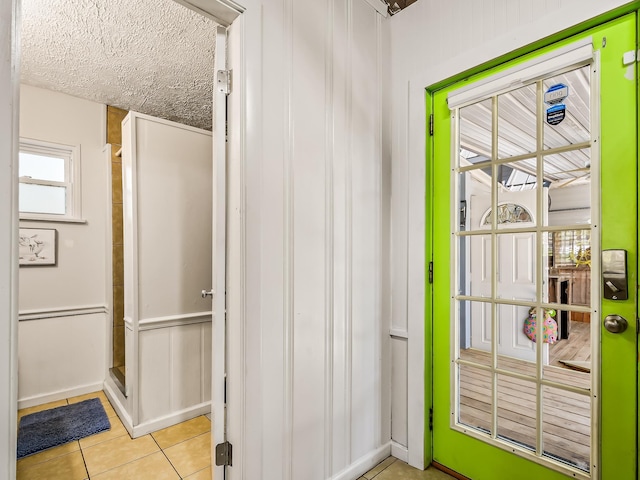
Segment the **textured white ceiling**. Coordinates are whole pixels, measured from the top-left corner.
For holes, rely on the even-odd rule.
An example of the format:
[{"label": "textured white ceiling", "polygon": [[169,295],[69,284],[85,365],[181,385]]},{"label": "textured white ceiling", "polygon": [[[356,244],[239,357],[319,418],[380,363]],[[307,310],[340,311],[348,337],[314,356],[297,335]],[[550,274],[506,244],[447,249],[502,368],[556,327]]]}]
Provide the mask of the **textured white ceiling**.
[{"label": "textured white ceiling", "polygon": [[132,110],[211,130],[214,43],[216,23],[170,0],[22,0],[22,83],[61,92],[128,110]]}]

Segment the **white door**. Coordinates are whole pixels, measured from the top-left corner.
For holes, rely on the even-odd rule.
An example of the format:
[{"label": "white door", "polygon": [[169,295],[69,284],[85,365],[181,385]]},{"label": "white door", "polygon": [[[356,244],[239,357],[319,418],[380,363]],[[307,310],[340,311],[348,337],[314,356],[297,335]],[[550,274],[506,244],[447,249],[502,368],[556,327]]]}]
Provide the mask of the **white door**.
[{"label": "white door", "polygon": [[19,60],[19,38],[18,0],[0,2],[0,94],[0,187],[0,268],[0,318],[0,337],[2,344],[0,361],[0,478],[15,478],[16,459],[17,363],[18,298],[17,294],[18,276],[17,244],[18,232],[17,177],[18,140]]},{"label": "white door", "polygon": [[[497,290],[500,298],[528,302],[534,301],[536,297],[535,263],[536,259],[535,243],[535,233],[506,233],[497,236]],[[529,307],[513,305],[497,305],[498,331],[498,354],[523,360],[535,362],[536,354],[535,343],[524,334],[524,322],[528,316]],[[521,191],[500,191],[498,201],[499,209],[497,223],[498,228],[507,228],[516,220],[508,217],[518,215],[518,227],[535,226],[536,196],[535,188]],[[491,251],[491,236],[471,236],[470,243],[470,276],[475,295],[491,297]],[[471,347],[485,351],[491,351],[491,304],[474,302],[471,307],[471,318],[482,319],[471,323]],[[469,221],[474,228],[491,228],[490,195],[477,192],[482,186],[473,187],[475,182],[471,181],[470,190],[479,193],[469,195],[470,211]],[[543,345],[543,363],[548,364],[548,344]],[[546,209],[542,212],[546,217]]]},{"label": "white door", "polygon": [[212,368],[212,454],[213,476],[217,479],[225,479],[225,468],[216,457],[216,445],[224,444],[226,439],[226,297],[227,217],[226,213],[227,179],[226,122],[226,89],[217,81],[225,76],[219,73],[226,71],[226,49],[227,35],[225,27],[218,27],[216,33],[214,69],[215,78],[214,83],[213,156],[213,246],[212,285],[213,289]]}]

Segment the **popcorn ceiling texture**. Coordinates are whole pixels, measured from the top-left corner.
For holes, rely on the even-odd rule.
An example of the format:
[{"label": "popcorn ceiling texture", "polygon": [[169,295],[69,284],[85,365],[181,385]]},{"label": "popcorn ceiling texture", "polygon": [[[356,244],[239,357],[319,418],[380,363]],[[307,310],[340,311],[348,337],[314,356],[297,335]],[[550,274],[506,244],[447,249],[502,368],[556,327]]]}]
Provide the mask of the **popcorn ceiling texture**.
[{"label": "popcorn ceiling texture", "polygon": [[23,83],[130,110],[151,115],[210,130],[212,125],[213,60],[216,23],[170,0],[22,0],[22,52],[21,79]]}]

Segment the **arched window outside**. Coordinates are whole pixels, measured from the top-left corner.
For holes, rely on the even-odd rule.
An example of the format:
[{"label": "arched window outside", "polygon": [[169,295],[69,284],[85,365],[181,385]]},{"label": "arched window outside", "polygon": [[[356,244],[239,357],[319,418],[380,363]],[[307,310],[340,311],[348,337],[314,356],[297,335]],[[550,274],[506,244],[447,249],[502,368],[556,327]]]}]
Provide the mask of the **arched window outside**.
[{"label": "arched window outside", "polygon": [[[505,203],[497,206],[497,224],[522,223],[533,222],[533,218],[531,214],[524,206],[513,203]],[[491,225],[492,219],[492,211],[490,208],[482,217],[481,225]]]}]

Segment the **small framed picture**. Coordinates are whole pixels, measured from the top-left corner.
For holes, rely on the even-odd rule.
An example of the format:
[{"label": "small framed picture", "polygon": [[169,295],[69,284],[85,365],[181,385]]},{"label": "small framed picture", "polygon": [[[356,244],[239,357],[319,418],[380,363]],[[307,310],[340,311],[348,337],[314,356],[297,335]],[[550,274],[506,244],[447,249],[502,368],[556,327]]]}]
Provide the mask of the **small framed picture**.
[{"label": "small framed picture", "polygon": [[57,231],[53,229],[19,228],[19,266],[56,266],[56,250]]}]

